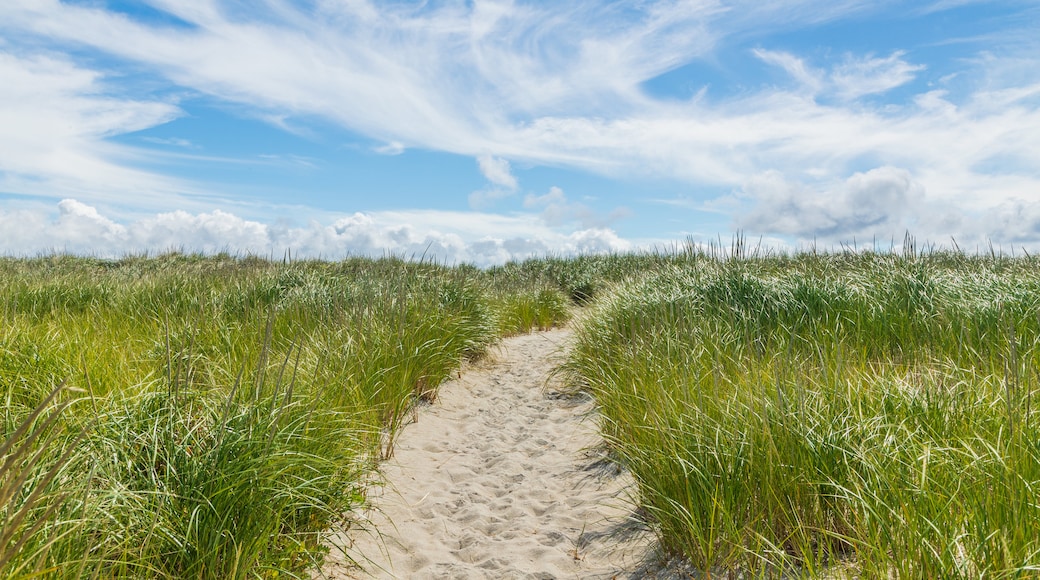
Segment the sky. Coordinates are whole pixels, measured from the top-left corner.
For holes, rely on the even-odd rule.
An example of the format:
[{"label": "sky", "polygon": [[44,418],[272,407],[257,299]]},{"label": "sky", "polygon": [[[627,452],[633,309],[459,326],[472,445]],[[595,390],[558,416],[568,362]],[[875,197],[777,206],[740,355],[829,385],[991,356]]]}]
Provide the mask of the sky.
[{"label": "sky", "polygon": [[175,251],[326,258],[393,255],[483,266],[540,256],[669,249],[686,242],[730,241],[735,234],[776,249],[898,247],[907,231],[922,245],[1040,252],[1040,0],[884,0],[428,0],[3,0],[0,4],[0,254],[17,256],[64,252],[106,257]]}]

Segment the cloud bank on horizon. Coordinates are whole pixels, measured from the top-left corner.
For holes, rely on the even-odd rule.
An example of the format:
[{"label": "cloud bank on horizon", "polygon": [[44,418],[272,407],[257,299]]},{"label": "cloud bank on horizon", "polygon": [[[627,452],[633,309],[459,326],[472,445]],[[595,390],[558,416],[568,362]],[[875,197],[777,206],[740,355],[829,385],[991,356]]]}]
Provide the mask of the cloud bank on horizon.
[{"label": "cloud bank on horizon", "polygon": [[626,250],[740,230],[780,245],[900,238],[907,229],[921,239],[1040,248],[1040,3],[1027,0],[939,0],[921,3],[802,0],[666,0],[626,2],[271,0],[247,5],[231,0],[8,0],[0,5],[0,254],[29,254],[57,250],[104,255],[173,249],[324,256],[399,254],[487,264],[539,255]]}]

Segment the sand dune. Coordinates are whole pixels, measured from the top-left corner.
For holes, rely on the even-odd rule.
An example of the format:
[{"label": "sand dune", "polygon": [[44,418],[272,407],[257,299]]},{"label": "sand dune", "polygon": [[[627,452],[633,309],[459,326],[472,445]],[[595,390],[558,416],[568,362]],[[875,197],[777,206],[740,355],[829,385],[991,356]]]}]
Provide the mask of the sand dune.
[{"label": "sand dune", "polygon": [[417,421],[403,429],[393,458],[383,464],[384,487],[373,490],[374,509],[363,516],[377,533],[355,531],[351,536],[336,539],[364,569],[346,565],[342,556],[332,553],[322,573],[329,578],[633,578],[674,576],[654,569],[653,538],[638,521],[626,496],[633,482],[605,459],[590,400],[556,396],[547,376],[570,336],[568,329],[508,338],[489,361],[467,368],[460,379],[444,384],[437,402],[417,412]]}]

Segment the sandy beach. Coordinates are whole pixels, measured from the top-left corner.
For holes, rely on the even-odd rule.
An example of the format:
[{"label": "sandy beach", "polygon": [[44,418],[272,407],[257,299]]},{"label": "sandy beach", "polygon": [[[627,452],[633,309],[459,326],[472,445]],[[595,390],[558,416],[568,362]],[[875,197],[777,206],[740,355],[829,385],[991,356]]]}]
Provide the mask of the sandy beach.
[{"label": "sandy beach", "polygon": [[653,537],[639,521],[628,498],[634,483],[605,457],[593,404],[588,398],[559,396],[549,375],[567,344],[571,331],[560,329],[507,339],[484,361],[466,367],[459,378],[443,385],[436,402],[417,411],[415,422],[403,428],[393,457],[381,466],[384,485],[371,491],[372,509],[361,516],[365,529],[335,539],[361,567],[353,566],[334,548],[320,578],[608,578],[689,577],[657,570]]}]

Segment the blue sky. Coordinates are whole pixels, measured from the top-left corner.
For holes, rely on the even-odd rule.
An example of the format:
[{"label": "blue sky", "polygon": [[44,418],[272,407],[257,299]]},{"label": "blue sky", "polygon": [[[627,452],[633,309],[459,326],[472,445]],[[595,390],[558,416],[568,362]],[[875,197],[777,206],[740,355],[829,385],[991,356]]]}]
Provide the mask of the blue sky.
[{"label": "blue sky", "polygon": [[683,240],[728,239],[736,231],[781,248],[897,240],[907,231],[936,244],[1040,250],[1040,1],[947,0],[912,2],[845,0],[435,1],[299,0],[6,0],[0,4],[0,253],[22,255],[56,250],[107,256],[171,249],[321,256],[431,254],[444,261],[489,264],[532,256],[667,247]]}]

